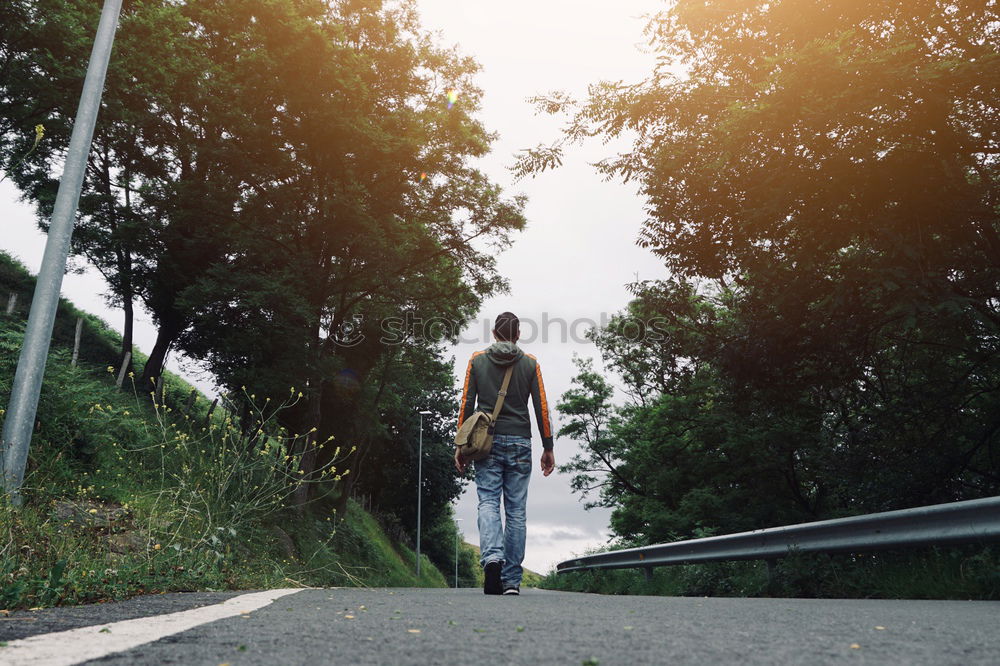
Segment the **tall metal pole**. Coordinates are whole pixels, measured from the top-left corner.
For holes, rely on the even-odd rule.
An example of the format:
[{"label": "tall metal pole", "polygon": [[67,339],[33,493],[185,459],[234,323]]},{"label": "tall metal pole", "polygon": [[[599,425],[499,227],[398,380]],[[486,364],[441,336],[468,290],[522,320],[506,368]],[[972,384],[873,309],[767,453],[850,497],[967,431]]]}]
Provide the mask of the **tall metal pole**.
[{"label": "tall metal pole", "polygon": [[455,557],[454,586],[456,589],[459,587],[458,582],[458,554],[459,532],[457,523],[462,521],[464,519],[456,518],[455,521],[456,528],[455,535]]},{"label": "tall metal pole", "polygon": [[416,575],[419,581],[421,570],[421,520],[422,498],[422,440],[423,420],[424,412],[420,412],[419,444],[418,445],[418,468],[417,491],[417,517],[416,540]]},{"label": "tall metal pole", "polygon": [[89,64],[52,216],[41,267],[37,279],[24,339],[11,393],[1,439],[3,485],[15,505],[20,504],[19,489],[22,483],[45,365],[48,352],[79,199],[121,6],[123,0],[105,0]]},{"label": "tall metal pole", "polygon": [[431,411],[424,410],[419,412],[420,417],[418,455],[417,505],[416,549],[416,575],[419,580],[421,569],[421,521],[422,499],[422,449],[423,417],[432,413]]}]

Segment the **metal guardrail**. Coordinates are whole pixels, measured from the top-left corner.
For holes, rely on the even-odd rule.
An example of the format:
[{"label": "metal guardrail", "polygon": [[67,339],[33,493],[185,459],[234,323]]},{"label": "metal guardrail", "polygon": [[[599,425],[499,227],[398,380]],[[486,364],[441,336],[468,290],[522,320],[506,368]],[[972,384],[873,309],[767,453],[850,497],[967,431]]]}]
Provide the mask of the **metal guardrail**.
[{"label": "metal guardrail", "polygon": [[775,559],[797,552],[860,552],[895,548],[1000,541],[1000,496],[982,499],[957,502],[765,529],[608,552],[580,557],[557,564],[557,573],[590,569],[645,568],[648,577],[655,566],[721,561],[764,559],[772,564]]}]

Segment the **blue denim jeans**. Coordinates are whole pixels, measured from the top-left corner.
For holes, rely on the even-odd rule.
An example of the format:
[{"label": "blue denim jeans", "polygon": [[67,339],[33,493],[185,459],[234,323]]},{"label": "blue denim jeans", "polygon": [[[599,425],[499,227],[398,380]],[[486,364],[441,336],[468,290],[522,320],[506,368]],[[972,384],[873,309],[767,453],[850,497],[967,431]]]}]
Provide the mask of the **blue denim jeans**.
[{"label": "blue denim jeans", "polygon": [[[475,478],[478,495],[478,524],[480,536],[481,558],[479,563],[483,566],[490,561],[502,561],[501,580],[506,584],[520,585],[523,571],[521,566],[525,551],[526,525],[526,501],[531,469],[531,438],[514,435],[495,435],[490,456],[475,463]],[[501,525],[500,502],[502,494],[506,521]]]}]

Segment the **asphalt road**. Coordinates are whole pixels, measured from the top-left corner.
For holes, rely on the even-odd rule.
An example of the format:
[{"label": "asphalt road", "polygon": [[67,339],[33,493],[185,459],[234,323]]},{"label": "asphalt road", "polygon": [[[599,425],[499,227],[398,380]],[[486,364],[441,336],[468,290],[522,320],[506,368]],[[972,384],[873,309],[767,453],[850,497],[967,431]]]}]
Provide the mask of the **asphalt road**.
[{"label": "asphalt road", "polygon": [[[569,664],[573,665],[751,663],[774,664],[1000,664],[1000,602],[619,597],[527,590],[519,597],[489,597],[470,589],[326,589],[291,592],[250,612],[237,609],[237,615],[214,621],[84,663],[229,665],[266,664]],[[19,639],[35,636],[35,646],[58,647],[64,664],[83,653],[70,634],[48,637],[48,633],[80,628],[98,642],[125,634],[126,626],[117,621],[148,618],[129,626],[152,631],[162,618],[198,607],[201,614],[249,600],[229,592],[148,596],[117,604],[13,613],[0,619],[0,664],[56,663],[31,657],[31,647]]]}]

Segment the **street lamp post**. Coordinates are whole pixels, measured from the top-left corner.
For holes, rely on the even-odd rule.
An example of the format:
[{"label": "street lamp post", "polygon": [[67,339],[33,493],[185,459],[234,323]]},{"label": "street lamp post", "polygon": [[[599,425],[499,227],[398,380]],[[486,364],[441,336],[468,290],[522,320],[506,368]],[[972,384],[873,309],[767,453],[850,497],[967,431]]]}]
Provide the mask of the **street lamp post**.
[{"label": "street lamp post", "polygon": [[419,581],[421,570],[421,521],[422,499],[422,448],[423,416],[432,414],[429,410],[419,411],[420,419],[418,455],[417,505],[416,549],[416,575]]},{"label": "street lamp post", "polygon": [[455,582],[454,584],[456,589],[459,587],[458,582],[458,554],[459,532],[457,523],[462,521],[464,519],[456,518],[455,521],[456,525],[455,540],[455,569],[454,576]]}]

